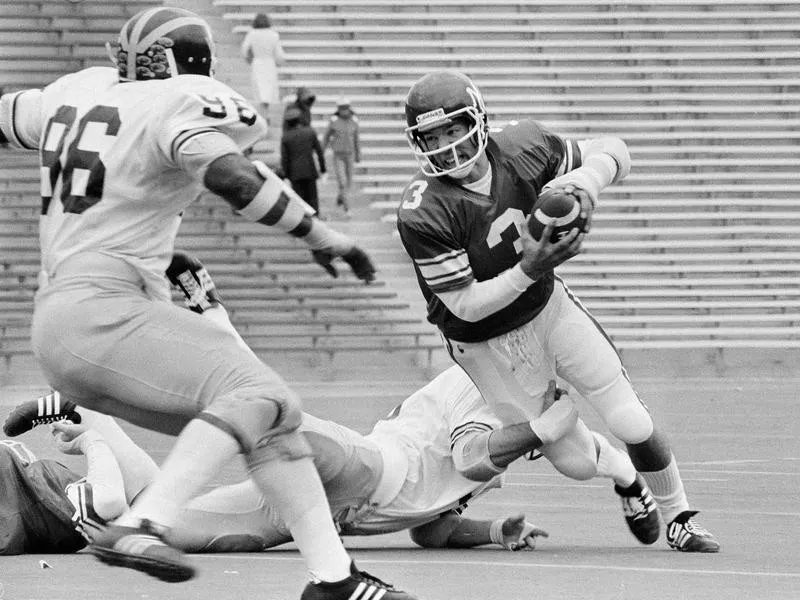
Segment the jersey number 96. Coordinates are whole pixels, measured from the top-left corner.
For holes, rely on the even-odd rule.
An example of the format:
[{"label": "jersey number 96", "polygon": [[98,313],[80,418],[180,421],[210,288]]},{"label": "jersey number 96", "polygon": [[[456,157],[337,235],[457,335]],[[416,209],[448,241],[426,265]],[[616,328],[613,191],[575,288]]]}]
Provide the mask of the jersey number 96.
[{"label": "jersey number 96", "polygon": [[43,169],[48,169],[50,177],[44,176],[42,182],[42,214],[47,214],[57,180],[61,179],[61,190],[60,197],[65,213],[80,214],[101,200],[105,181],[105,166],[100,158],[100,152],[107,143],[107,136],[116,136],[120,127],[119,110],[115,107],[99,105],[89,110],[77,124],[77,131],[64,154],[64,144],[75,124],[77,110],[74,106],[62,105],[47,123],[41,148],[41,164]]}]

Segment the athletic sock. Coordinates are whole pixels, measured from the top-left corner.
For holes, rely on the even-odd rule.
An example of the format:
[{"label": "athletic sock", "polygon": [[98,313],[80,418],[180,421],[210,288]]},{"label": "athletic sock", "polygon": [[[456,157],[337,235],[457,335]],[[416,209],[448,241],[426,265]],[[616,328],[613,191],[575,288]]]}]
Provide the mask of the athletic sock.
[{"label": "athletic sock", "polygon": [[597,451],[597,476],[606,477],[611,478],[618,487],[627,488],[635,481],[636,475],[636,470],[627,454],[621,450],[611,445],[609,441],[602,435],[593,431],[592,434],[594,438]]},{"label": "athletic sock", "polygon": [[251,476],[267,499],[276,509],[285,522],[304,559],[313,580],[331,582],[340,581],[350,576],[351,559],[344,547],[331,517],[331,511],[320,480],[311,457],[292,460],[277,459],[251,466]]},{"label": "athletic sock", "polygon": [[114,524],[132,527],[137,527],[142,519],[147,519],[159,526],[170,527],[174,523],[180,510],[192,498],[197,495],[222,467],[232,459],[240,450],[238,442],[223,430],[201,419],[194,419],[186,426],[177,439],[175,445],[154,480],[139,496],[130,510],[116,520]]},{"label": "athletic sock", "polygon": [[688,501],[674,456],[673,455],[667,467],[661,470],[648,472],[644,471],[641,474],[650,488],[653,497],[657,503],[663,519],[668,525],[679,513],[689,509]]}]

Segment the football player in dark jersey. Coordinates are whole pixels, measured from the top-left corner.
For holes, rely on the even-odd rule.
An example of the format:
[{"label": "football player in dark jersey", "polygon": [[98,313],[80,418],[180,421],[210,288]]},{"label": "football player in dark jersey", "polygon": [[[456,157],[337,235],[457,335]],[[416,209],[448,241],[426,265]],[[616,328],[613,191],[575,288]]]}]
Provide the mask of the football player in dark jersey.
[{"label": "football player in dark jersey", "polygon": [[28,553],[67,553],[77,551],[86,545],[84,538],[76,531],[71,521],[72,513],[65,491],[82,477],[55,460],[40,460],[22,443],[10,440],[0,440],[0,555],[10,555]]},{"label": "football player in dark jersey", "polygon": [[[624,178],[630,170],[630,157],[625,143],[614,135],[574,141],[555,134],[533,120],[513,121],[501,129],[489,129],[486,107],[478,89],[468,77],[455,71],[436,71],[423,76],[411,87],[405,102],[407,139],[422,168],[404,189],[396,223],[405,248],[412,259],[420,287],[428,305],[428,320],[440,328],[452,359],[468,373],[486,399],[506,421],[523,421],[540,415],[547,383],[558,375],[570,384],[594,407],[614,435],[624,442],[639,474],[616,484],[628,525],[639,540],[650,545],[658,539],[661,530],[654,500],[667,527],[667,544],[680,551],[717,552],[720,546],[711,534],[695,523],[668,439],[654,425],[650,413],[633,388],[611,341],[553,269],[579,252],[601,189]],[[572,433],[544,448],[543,453],[563,474],[580,480],[606,473],[610,457],[608,440],[592,434],[580,420]],[[586,224],[581,232],[575,229],[555,243],[550,241],[551,224],[537,243],[528,230],[527,221],[543,188],[564,187],[578,197]]]}]

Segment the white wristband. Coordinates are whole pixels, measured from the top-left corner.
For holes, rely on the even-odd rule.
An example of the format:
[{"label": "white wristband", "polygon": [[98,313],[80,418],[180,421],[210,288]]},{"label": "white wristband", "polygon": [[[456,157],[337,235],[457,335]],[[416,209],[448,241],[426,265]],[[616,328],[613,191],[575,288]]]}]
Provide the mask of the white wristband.
[{"label": "white wristband", "polygon": [[490,530],[489,534],[490,540],[494,543],[501,545],[505,547],[504,537],[502,531],[502,527],[505,520],[501,518],[493,521],[490,526]]}]

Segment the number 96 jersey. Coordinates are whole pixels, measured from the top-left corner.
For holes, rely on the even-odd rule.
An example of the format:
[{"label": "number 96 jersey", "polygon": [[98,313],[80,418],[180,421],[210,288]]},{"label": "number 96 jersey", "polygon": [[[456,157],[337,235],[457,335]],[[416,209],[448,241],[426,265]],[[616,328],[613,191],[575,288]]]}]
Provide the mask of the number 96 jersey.
[{"label": "number 96 jersey", "polygon": [[120,83],[115,68],[93,67],[61,78],[38,93],[24,92],[4,103],[2,120],[15,135],[9,136],[12,142],[40,150],[42,211],[40,232],[43,272],[53,274],[63,260],[74,254],[89,251],[120,256],[133,263],[147,281],[163,280],[162,275],[169,262],[182,211],[203,192],[201,174],[185,172],[177,162],[181,146],[197,135],[216,130],[229,136],[242,151],[252,146],[267,131],[265,122],[243,98],[225,85],[205,76],[183,75],[163,80]]}]

